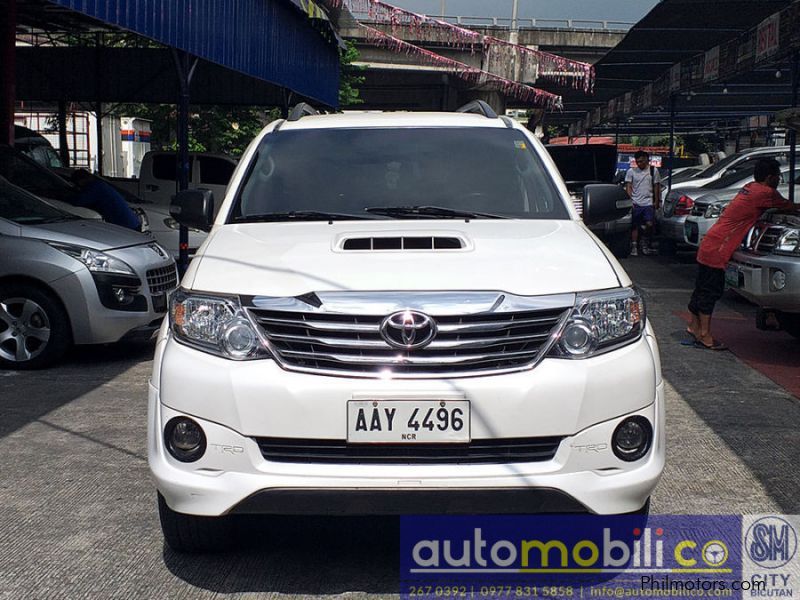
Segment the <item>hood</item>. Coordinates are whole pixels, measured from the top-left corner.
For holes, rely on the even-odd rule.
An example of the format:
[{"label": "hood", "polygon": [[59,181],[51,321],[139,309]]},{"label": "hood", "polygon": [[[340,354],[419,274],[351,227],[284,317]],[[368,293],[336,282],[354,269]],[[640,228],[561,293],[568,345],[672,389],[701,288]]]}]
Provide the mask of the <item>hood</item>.
[{"label": "hood", "polygon": [[21,236],[26,237],[81,246],[103,251],[117,248],[149,243],[153,241],[150,237],[132,230],[103,222],[81,219],[37,225],[26,225],[21,227]]},{"label": "hood", "polygon": [[[524,295],[542,295],[612,288],[620,286],[615,270],[595,240],[579,221],[475,220],[468,222],[449,221],[392,221],[284,223],[229,225],[217,229],[209,238],[184,279],[185,284],[196,290],[246,295],[295,296],[314,291],[413,291],[492,290]],[[346,250],[354,239],[402,236],[459,238],[462,248],[435,250]]]}]

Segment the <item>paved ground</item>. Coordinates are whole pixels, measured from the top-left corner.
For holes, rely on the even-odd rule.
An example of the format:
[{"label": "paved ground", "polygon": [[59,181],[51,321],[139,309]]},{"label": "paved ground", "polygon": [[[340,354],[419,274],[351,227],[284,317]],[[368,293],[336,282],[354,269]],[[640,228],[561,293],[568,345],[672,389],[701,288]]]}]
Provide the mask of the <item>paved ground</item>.
[{"label": "paved ground", "polygon": [[[163,547],[155,506],[155,495],[147,474],[145,444],[146,379],[149,375],[151,346],[132,346],[76,351],[65,365],[49,371],[30,373],[0,372],[0,515],[0,598],[159,598],[268,597],[282,595],[391,595],[397,593],[398,526],[395,519],[275,519],[246,521],[248,546],[233,555],[205,557],[179,557]],[[675,513],[800,512],[800,485],[796,466],[800,461],[800,401],[730,353],[714,353],[681,346],[683,324],[676,314],[683,310],[695,271],[690,258],[668,259],[641,258],[625,260],[625,266],[646,293],[650,315],[661,345],[663,368],[668,384],[668,468],[653,500],[653,512]],[[752,307],[728,297],[725,308],[746,315],[742,327],[752,327]]]}]

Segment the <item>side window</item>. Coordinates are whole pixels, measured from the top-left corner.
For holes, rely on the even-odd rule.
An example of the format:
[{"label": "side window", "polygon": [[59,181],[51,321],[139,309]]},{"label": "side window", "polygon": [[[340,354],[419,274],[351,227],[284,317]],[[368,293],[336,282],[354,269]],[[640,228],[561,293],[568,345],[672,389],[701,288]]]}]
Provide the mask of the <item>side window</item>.
[{"label": "side window", "polygon": [[153,157],[152,169],[154,178],[164,180],[176,181],[177,177],[177,156],[170,154],[158,154]]},{"label": "side window", "polygon": [[201,184],[226,186],[229,182],[236,166],[231,163],[221,158],[199,156],[200,172]]},{"label": "side window", "polygon": [[[154,178],[173,182],[177,181],[177,155],[169,153],[164,154],[156,154],[153,158],[152,169]],[[192,174],[194,161],[190,156],[190,166],[189,181],[192,182]]]}]

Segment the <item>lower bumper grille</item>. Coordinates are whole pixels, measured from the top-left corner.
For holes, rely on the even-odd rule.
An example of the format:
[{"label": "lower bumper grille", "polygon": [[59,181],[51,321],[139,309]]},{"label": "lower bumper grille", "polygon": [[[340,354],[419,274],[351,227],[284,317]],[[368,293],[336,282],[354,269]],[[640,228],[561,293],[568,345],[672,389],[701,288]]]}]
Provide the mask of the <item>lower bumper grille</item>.
[{"label": "lower bumper grille", "polygon": [[349,444],[343,440],[315,440],[284,438],[255,438],[264,459],[275,462],[330,463],[343,464],[496,464],[550,461],[555,455],[563,437],[542,437],[538,438],[514,438],[479,440],[466,444],[385,444],[375,445]]}]

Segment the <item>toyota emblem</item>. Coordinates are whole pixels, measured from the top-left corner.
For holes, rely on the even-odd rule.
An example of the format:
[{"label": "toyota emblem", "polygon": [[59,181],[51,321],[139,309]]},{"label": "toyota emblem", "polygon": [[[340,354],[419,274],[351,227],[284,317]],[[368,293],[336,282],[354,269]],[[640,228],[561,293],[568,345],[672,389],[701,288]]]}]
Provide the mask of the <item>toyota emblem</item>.
[{"label": "toyota emblem", "polygon": [[405,310],[391,314],[383,320],[380,330],[381,336],[390,346],[407,350],[418,349],[427,346],[434,338],[436,334],[436,325],[434,320],[429,316],[423,313],[411,310]]}]

